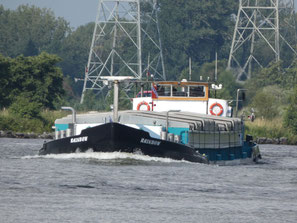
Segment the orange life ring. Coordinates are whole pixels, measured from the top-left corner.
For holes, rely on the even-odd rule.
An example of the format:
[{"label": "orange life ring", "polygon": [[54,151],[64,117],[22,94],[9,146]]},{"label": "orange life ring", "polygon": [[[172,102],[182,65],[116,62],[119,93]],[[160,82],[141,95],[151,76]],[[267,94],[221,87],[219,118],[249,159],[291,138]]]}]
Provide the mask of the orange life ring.
[{"label": "orange life ring", "polygon": [[[223,106],[220,104],[216,102],[217,103],[213,103],[210,107],[210,113],[215,116],[219,116],[222,115],[223,111]],[[220,111],[218,113],[214,113],[213,109],[216,107],[219,107]]]},{"label": "orange life ring", "polygon": [[137,106],[137,110],[140,110],[140,108],[142,105],[146,105],[147,107],[147,111],[150,111],[150,106],[147,102],[144,101],[140,102]]}]

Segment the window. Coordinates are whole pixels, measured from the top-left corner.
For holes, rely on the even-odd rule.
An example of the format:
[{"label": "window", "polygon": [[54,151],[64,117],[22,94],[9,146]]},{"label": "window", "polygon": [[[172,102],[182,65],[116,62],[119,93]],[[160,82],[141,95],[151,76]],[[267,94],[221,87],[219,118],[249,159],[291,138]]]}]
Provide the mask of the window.
[{"label": "window", "polygon": [[189,89],[190,97],[205,97],[205,87],[203,86],[190,86]]},{"label": "window", "polygon": [[186,86],[173,86],[173,96],[178,97],[187,97],[188,95],[188,87]]},{"label": "window", "polygon": [[171,85],[161,85],[157,87],[157,90],[158,96],[171,96]]}]

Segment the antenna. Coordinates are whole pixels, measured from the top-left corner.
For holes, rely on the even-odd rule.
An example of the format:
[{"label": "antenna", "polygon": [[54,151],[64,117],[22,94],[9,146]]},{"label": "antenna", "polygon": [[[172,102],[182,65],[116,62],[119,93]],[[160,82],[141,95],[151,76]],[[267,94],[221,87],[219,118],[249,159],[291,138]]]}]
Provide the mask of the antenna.
[{"label": "antenna", "polygon": [[217,82],[218,76],[217,77],[218,73],[218,56],[216,51],[215,56],[215,82]]},{"label": "antenna", "polygon": [[84,84],[81,99],[81,103],[83,103],[86,90],[95,90],[102,92],[106,87],[100,80],[100,76],[132,76],[136,79],[141,79],[144,75],[145,70],[143,70],[144,65],[143,63],[150,54],[150,58],[148,66],[154,73],[154,77],[159,76],[160,79],[166,79],[161,44],[158,22],[158,6],[156,0],[151,0],[141,1],[145,6],[146,11],[141,12],[140,7],[140,0],[99,0],[99,4],[87,66],[84,79]]},{"label": "antenna", "polygon": [[190,56],[189,58],[189,79],[191,82],[192,78],[192,61]]},{"label": "antenna", "polygon": [[[294,0],[239,0],[239,6],[238,13],[236,17],[236,23],[234,31],[233,38],[228,61],[228,69],[232,69],[237,76],[237,80],[249,79],[256,65],[259,67],[266,67],[271,61],[279,61],[284,53],[289,50],[293,57],[297,56],[297,51],[293,46],[297,44],[291,42],[286,39],[288,31],[292,30],[296,33],[294,17],[295,13],[294,4]],[[293,41],[296,41],[296,35],[297,34],[292,35],[295,37]]]}]

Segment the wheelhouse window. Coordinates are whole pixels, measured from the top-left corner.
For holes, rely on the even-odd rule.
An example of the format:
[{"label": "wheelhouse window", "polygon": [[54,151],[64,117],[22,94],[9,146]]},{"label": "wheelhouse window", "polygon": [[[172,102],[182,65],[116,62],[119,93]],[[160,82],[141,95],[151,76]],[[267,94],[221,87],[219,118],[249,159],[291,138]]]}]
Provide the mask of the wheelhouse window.
[{"label": "wheelhouse window", "polygon": [[203,86],[190,86],[189,89],[190,97],[205,97],[205,87]]},{"label": "wheelhouse window", "polygon": [[201,98],[205,97],[206,93],[205,92],[205,86],[203,85],[171,85],[167,84],[169,85],[158,85],[157,88],[157,92],[159,97],[203,97]]},{"label": "wheelhouse window", "polygon": [[171,90],[172,86],[170,85],[159,85],[157,88],[158,97],[159,96],[171,96]]},{"label": "wheelhouse window", "polygon": [[188,97],[189,93],[188,95],[188,86],[173,86],[173,94],[171,94],[175,97]]}]

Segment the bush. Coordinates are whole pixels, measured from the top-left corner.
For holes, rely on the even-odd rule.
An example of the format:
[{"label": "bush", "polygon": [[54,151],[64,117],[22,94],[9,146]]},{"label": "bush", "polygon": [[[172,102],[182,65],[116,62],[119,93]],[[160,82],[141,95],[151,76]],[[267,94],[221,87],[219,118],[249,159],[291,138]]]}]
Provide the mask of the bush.
[{"label": "bush", "polygon": [[256,112],[256,117],[262,117],[267,119],[271,119],[277,116],[278,115],[278,111],[275,98],[272,94],[266,93],[262,91],[258,91],[255,96],[252,100],[252,107],[255,108]]},{"label": "bush", "polygon": [[253,123],[249,121],[245,122],[246,126],[246,134],[252,135],[255,138],[263,137],[272,138],[278,138],[285,137],[288,139],[288,143],[290,144],[294,144],[294,146],[297,142],[297,135],[292,133],[283,123],[281,117],[278,117],[271,120],[260,119],[256,119]]},{"label": "bush", "polygon": [[284,125],[286,126],[290,129],[293,134],[297,135],[297,87],[295,87],[294,91],[289,100],[290,101],[290,105],[287,107],[286,112],[284,118]]},{"label": "bush", "polygon": [[22,118],[18,116],[16,117],[12,115],[7,115],[9,116],[0,116],[0,128],[1,130],[17,132],[31,132],[40,133],[44,132],[44,125],[42,120],[36,119],[28,119]]},{"label": "bush", "polygon": [[258,119],[257,119],[253,122],[248,122],[250,121],[245,122],[246,126],[246,133],[254,136],[255,137],[259,137],[278,138],[282,137],[287,136],[287,135],[286,131],[283,126],[280,118],[276,118],[272,120]]},{"label": "bush", "polygon": [[42,107],[41,103],[36,102],[31,100],[31,95],[29,94],[23,94],[19,96],[18,96],[12,104],[9,109],[10,112],[14,115],[27,119],[31,119],[35,118],[40,119],[41,117],[40,115]]},{"label": "bush", "polygon": [[19,115],[15,115],[6,111],[1,111],[0,114],[0,130],[18,132],[24,132],[22,133],[31,132],[38,133],[49,132],[53,132],[52,127],[56,119],[59,118],[63,117],[67,115],[67,112],[63,111],[45,111],[41,112],[41,118],[37,119],[31,119],[20,117]]}]

